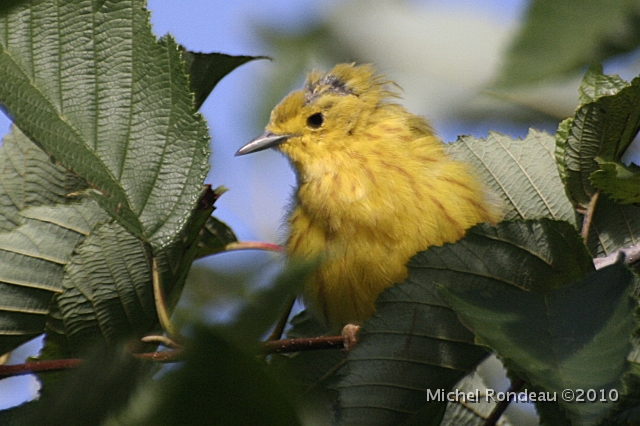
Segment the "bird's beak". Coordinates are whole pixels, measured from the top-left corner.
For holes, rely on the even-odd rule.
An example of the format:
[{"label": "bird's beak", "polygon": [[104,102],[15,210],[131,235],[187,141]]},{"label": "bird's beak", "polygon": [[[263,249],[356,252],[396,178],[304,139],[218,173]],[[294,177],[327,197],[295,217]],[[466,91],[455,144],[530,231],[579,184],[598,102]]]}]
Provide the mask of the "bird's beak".
[{"label": "bird's beak", "polygon": [[235,156],[238,156],[259,151],[276,146],[286,141],[291,135],[277,135],[267,131],[261,135],[251,141],[242,147],[236,152]]}]

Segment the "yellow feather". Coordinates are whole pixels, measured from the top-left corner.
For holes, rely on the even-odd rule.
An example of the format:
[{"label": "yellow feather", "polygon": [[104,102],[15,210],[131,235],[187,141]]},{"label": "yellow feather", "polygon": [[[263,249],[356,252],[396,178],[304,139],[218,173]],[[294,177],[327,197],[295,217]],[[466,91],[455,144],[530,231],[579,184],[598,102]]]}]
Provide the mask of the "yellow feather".
[{"label": "yellow feather", "polygon": [[410,113],[392,100],[399,96],[391,88],[392,82],[375,73],[371,65],[340,64],[326,74],[311,72],[303,89],[290,94],[274,109],[267,127],[271,140],[282,135],[282,139],[263,146],[274,146],[288,157],[297,175],[298,186],[293,207],[289,217],[289,235],[286,245],[288,255],[307,257],[324,256],[325,261],[305,288],[305,297],[310,307],[320,314],[332,328],[363,321],[374,313],[376,297],[386,288],[405,279],[407,275],[406,263],[416,252],[458,240],[468,228],[480,222],[495,222],[499,220],[499,208],[488,200],[487,191],[477,180],[468,165],[453,160],[446,155],[444,147],[425,120]]}]

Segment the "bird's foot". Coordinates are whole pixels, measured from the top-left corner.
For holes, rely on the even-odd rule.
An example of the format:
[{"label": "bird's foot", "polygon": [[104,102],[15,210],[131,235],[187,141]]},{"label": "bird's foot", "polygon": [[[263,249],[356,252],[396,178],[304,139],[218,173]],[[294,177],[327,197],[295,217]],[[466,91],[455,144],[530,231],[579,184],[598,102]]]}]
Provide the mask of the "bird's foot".
[{"label": "bird's foot", "polygon": [[360,328],[359,325],[352,324],[348,324],[343,327],[341,334],[343,339],[344,350],[348,352],[353,349],[356,345],[358,340],[357,339],[357,334]]}]

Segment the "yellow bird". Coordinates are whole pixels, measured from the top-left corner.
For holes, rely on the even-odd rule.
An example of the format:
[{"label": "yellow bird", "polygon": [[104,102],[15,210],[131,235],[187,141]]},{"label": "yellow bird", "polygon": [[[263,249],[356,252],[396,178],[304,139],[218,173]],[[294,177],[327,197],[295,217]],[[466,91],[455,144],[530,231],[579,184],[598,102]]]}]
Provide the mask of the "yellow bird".
[{"label": "yellow bird", "polygon": [[312,257],[323,256],[325,260],[305,288],[305,300],[311,309],[320,314],[331,329],[338,329],[346,324],[361,323],[375,312],[375,300],[383,290],[407,278],[406,262],[418,251],[460,239],[468,228],[480,222],[497,222],[500,216],[498,206],[467,165],[453,160],[445,153],[444,146],[424,119],[408,112],[393,100],[399,97],[393,89],[394,83],[375,73],[372,65],[339,64],[326,74],[315,72],[309,74],[303,89],[291,93],[273,110],[265,133],[242,147],[235,155],[242,155],[274,147],[289,159],[296,174],[298,184],[292,209],[288,218],[289,233],[285,249],[290,256]]}]

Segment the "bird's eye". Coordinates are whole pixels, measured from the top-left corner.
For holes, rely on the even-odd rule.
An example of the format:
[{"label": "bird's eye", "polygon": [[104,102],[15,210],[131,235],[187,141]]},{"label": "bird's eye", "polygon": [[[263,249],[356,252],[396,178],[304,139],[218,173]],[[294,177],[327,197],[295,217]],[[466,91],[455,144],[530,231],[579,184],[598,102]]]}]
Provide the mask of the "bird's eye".
[{"label": "bird's eye", "polygon": [[313,114],[307,118],[307,125],[309,128],[316,129],[321,127],[323,123],[324,119],[322,113],[317,113]]}]

